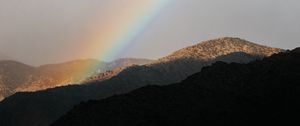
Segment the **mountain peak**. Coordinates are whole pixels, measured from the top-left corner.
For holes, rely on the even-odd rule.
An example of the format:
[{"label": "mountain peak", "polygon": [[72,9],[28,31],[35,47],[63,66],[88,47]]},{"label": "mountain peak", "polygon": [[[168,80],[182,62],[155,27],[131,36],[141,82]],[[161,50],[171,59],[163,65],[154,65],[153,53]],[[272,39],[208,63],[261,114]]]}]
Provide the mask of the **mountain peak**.
[{"label": "mountain peak", "polygon": [[257,44],[243,39],[230,37],[223,37],[221,38],[204,41],[198,44],[181,49],[168,56],[161,59],[160,58],[160,62],[168,61],[172,60],[181,59],[191,59],[210,60],[220,56],[225,55],[236,52],[242,52],[253,55],[262,56],[269,56],[275,53],[277,53],[283,51],[282,49],[275,48],[269,47],[262,45]]},{"label": "mountain peak", "polygon": [[208,40],[201,42],[198,44],[197,45],[211,44],[215,43],[216,44],[221,44],[219,43],[224,44],[238,44],[236,43],[245,44],[251,44],[258,45],[258,44],[251,42],[248,41],[237,37],[221,37],[219,38]]}]

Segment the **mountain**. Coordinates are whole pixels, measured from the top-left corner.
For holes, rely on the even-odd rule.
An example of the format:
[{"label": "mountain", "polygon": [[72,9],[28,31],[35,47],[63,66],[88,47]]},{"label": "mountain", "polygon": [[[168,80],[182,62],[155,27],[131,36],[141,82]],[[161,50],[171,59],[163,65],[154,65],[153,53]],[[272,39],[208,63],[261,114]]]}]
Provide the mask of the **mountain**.
[{"label": "mountain", "polygon": [[[80,60],[76,60],[58,64],[51,64],[45,65],[38,67],[33,67],[19,62],[13,61],[0,61],[0,100],[17,92],[34,91],[43,90],[60,86],[65,86],[71,84],[77,84],[83,81],[92,75],[99,74],[98,72],[112,70],[118,67],[124,67],[129,66],[135,64],[144,64],[149,62],[151,60],[141,59],[135,59],[129,58],[131,59],[124,59],[115,61],[111,63],[102,62],[97,60],[92,59]],[[85,71],[90,67],[94,67],[92,71]],[[127,61],[125,65],[124,61]]]},{"label": "mountain", "polygon": [[153,62],[153,60],[146,59],[140,58],[122,58],[118,59],[109,63],[109,67],[112,68],[118,68],[126,66],[138,65],[142,65],[147,64]]},{"label": "mountain", "polygon": [[299,83],[300,73],[300,48],[290,51],[271,56],[270,58],[266,58],[261,61],[257,61],[246,64],[230,63],[218,62],[209,67],[206,67],[199,73],[192,75],[182,82],[167,86],[150,86],[139,89],[127,94],[115,96],[103,100],[93,101],[89,101],[76,106],[64,116],[50,126],[94,126],[98,125],[113,126],[122,126],[126,125],[135,126],[172,126],[176,125],[185,126],[203,125],[207,126],[228,125],[228,126],[237,125],[247,126],[254,125],[280,125],[299,124],[298,119],[298,115],[300,107],[300,87]]},{"label": "mountain", "polygon": [[[32,67],[28,65],[14,61],[6,61],[2,60],[4,61],[0,61],[0,97],[5,98],[6,97],[14,93],[14,89],[15,89],[20,86],[26,82],[34,71],[34,67]],[[1,101],[1,98],[0,99]]]},{"label": "mountain", "polygon": [[[58,64],[54,64],[44,65],[37,68],[33,76],[39,78],[36,80],[31,80],[34,81],[29,83],[31,84],[24,85],[16,89],[17,92],[26,91],[35,91],[42,90],[50,88],[72,84],[78,84],[90,75],[91,75],[97,72],[97,70],[101,69],[102,70],[107,70],[106,66],[105,68],[106,63],[105,62],[101,62],[97,60],[91,59],[88,59],[84,60],[76,60]],[[95,66],[95,70],[93,71],[86,72],[85,69],[86,69],[91,66]]]},{"label": "mountain", "polygon": [[[154,60],[145,59],[139,58],[121,58],[114,61],[108,63],[107,68],[111,68],[111,70],[107,70],[94,75],[86,79],[83,83],[99,82],[102,81],[109,79],[117,75],[125,69],[132,66],[144,65],[150,63],[154,61]],[[113,69],[114,68],[116,69]]]},{"label": "mountain", "polygon": [[252,55],[270,56],[271,55],[275,52],[281,51],[280,50],[280,49],[264,46],[257,44],[238,38],[225,37],[223,38],[216,39],[205,41],[196,45],[191,46],[177,51],[170,55],[159,60],[159,62],[167,62],[171,60],[182,59],[192,58],[193,59],[210,60],[220,56],[225,55],[236,52],[243,52]]},{"label": "mountain", "polygon": [[[256,44],[237,38],[222,38],[203,42],[196,45],[185,48],[158,60],[145,65],[135,65],[127,67],[115,72],[106,73],[103,77],[107,77],[107,80],[102,80],[100,76],[100,81],[91,82],[84,85],[78,85],[68,86],[35,92],[23,93],[17,93],[0,103],[0,125],[11,126],[47,126],[65,113],[78,103],[91,99],[100,99],[112,96],[112,95],[126,93],[139,88],[149,85],[167,85],[167,84],[179,82],[189,76],[200,71],[205,66],[210,65],[220,59],[230,59],[230,62],[246,62],[250,60],[257,60],[275,53],[280,52],[284,50],[264,46]],[[244,56],[251,56],[249,59]]]},{"label": "mountain", "polygon": [[[221,38],[202,42],[198,44],[188,47],[182,49],[177,51],[170,55],[162,58],[149,64],[142,66],[134,66],[124,70],[118,74],[119,78],[122,80],[127,79],[126,81],[134,80],[135,83],[156,84],[164,84],[175,83],[180,81],[184,79],[188,76],[195,73],[200,71],[202,67],[209,65],[217,61],[223,61],[222,57],[224,56],[231,57],[231,59],[226,58],[225,60],[228,62],[242,62],[244,63],[264,57],[283,51],[283,50],[275,48],[268,47],[256,44],[242,39],[236,38],[224,37],[226,38]],[[238,55],[232,53],[243,53],[247,55]]]},{"label": "mountain", "polygon": [[[66,85],[79,82],[84,76],[79,74],[78,73],[89,66],[99,64],[105,64],[95,60],[79,60],[75,61],[64,63],[52,65],[47,65],[39,67],[33,67],[19,62],[13,61],[0,61],[0,84],[2,88],[0,92],[0,96],[4,98],[10,96],[16,92],[25,91],[32,91],[43,90],[49,88],[54,88],[54,87]],[[100,68],[103,69],[105,68]]]}]

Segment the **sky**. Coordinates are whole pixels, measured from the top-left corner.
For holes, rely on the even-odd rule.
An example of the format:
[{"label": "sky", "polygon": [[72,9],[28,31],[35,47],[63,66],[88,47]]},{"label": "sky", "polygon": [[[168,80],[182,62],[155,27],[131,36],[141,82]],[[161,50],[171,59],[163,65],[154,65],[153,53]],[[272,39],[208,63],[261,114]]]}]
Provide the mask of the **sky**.
[{"label": "sky", "polygon": [[[70,60],[86,58],[96,58],[100,60],[108,61],[122,57],[132,57],[156,59],[167,55],[178,49],[198,43],[202,41],[226,36],[231,37],[239,37],[259,44],[286,49],[292,49],[300,46],[300,0],[171,0],[153,13],[151,13],[151,8],[143,13],[138,11],[144,11],[152,1],[159,3],[165,0],[0,0],[0,53],[27,64],[34,65],[63,62]],[[123,33],[134,34],[129,38],[127,43],[117,48],[109,47],[103,46],[115,41],[104,41],[109,39],[110,34],[115,34],[122,30],[119,34]],[[141,20],[132,16],[141,14],[147,20],[139,30],[134,29],[136,20]],[[109,51],[118,53],[108,57],[103,57],[96,53],[108,53]],[[123,29],[121,24],[131,24],[126,22],[134,23]],[[120,35],[116,35],[116,39],[125,39]],[[152,14],[151,18],[146,16]]]}]

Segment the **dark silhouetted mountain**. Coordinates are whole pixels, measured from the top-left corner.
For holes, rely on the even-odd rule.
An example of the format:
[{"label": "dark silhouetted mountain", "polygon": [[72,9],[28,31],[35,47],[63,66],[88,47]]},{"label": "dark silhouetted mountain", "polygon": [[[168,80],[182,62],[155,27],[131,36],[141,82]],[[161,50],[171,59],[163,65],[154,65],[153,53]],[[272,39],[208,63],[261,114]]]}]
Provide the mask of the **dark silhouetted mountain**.
[{"label": "dark silhouetted mountain", "polygon": [[103,100],[95,101],[89,101],[76,106],[72,110],[62,117],[51,126],[97,126],[101,125],[108,126],[190,126],[198,125],[211,126],[218,126],[222,125],[231,126],[275,125],[290,125],[295,123],[299,124],[300,100],[300,85],[299,81],[300,75],[300,48],[294,50],[274,55],[261,61],[257,61],[245,64],[218,62],[209,67],[206,67],[199,73],[192,75],[182,82],[167,86],[150,86],[139,89],[127,94],[114,96]]},{"label": "dark silhouetted mountain", "polygon": [[[205,66],[211,65],[219,59],[231,62],[245,62],[256,59],[261,59],[261,57],[270,56],[271,54],[280,52],[284,50],[259,45],[237,38],[223,38],[207,41],[206,41],[196,45],[182,49],[168,56],[148,64],[139,66],[140,65],[134,65],[117,71],[105,73],[104,75],[100,75],[100,81],[95,82],[83,85],[68,86],[42,91],[27,93],[17,93],[0,103],[0,125],[11,126],[47,126],[52,122],[64,114],[74,106],[82,101],[85,101],[91,99],[102,99],[117,94],[127,93],[133,90],[149,85],[165,85],[182,81],[182,80],[191,75],[200,71]],[[108,78],[108,80],[101,80],[104,78]],[[246,57],[251,56],[249,59]]]},{"label": "dark silhouetted mountain", "polygon": [[[115,69],[119,67],[125,67],[130,66],[136,64],[145,64],[150,62],[150,60],[142,59],[135,59],[129,58],[131,59],[124,59],[115,61],[111,63],[102,62],[94,59],[78,60],[57,64],[51,64],[45,65],[38,67],[34,67],[21,63],[14,61],[0,61],[0,100],[15,93],[16,92],[35,91],[62,86],[73,84],[78,84],[81,82],[85,81],[85,79],[91,76],[98,74],[98,72],[106,71]],[[90,71],[86,71],[90,67],[94,69]]]}]

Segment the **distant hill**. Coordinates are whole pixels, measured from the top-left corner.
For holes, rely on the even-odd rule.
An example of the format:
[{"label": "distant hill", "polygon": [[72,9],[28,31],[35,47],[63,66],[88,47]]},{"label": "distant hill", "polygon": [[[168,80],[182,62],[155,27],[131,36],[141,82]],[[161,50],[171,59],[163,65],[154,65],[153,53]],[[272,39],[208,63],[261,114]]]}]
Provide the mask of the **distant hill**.
[{"label": "distant hill", "polygon": [[[283,51],[282,49],[268,47],[256,44],[237,38],[227,38],[229,37],[202,42],[193,46],[185,48],[158,60],[145,65],[135,65],[119,70],[113,70],[113,72],[106,72],[93,80],[94,82],[88,84],[62,87],[43,91],[27,93],[17,93],[0,103],[0,125],[13,126],[47,126],[52,122],[57,119],[69,110],[75,105],[83,101],[91,99],[102,99],[117,94],[126,93],[139,88],[149,85],[167,85],[173,83],[179,82],[191,75],[200,71],[203,67],[208,66],[220,59],[229,62],[243,62],[243,63],[254,60],[258,60],[266,56]],[[100,78],[100,82],[96,80]]]},{"label": "distant hill", "polygon": [[14,61],[2,60],[4,61],[0,61],[0,97],[4,98],[14,93],[15,93],[15,89],[23,84],[31,77],[32,73],[34,73],[34,67],[18,62]]},{"label": "distant hill", "polygon": [[300,73],[300,48],[294,50],[274,55],[261,61],[257,61],[246,64],[230,63],[218,62],[209,67],[203,68],[202,72],[193,75],[179,83],[168,86],[150,86],[139,89],[127,94],[115,96],[103,100],[86,102],[76,106],[64,116],[50,126],[94,126],[98,125],[111,126],[122,126],[126,125],[135,126],[193,126],[197,125],[214,126],[226,125],[231,126],[276,125],[298,125],[298,116],[300,105],[300,87],[299,83]]},{"label": "distant hill", "polygon": [[[112,63],[107,63],[92,59],[80,60],[76,60],[68,62],[57,64],[51,64],[45,65],[38,67],[33,67],[19,62],[6,60],[0,61],[0,100],[17,92],[23,91],[34,91],[43,90],[51,88],[73,84],[78,84],[83,81],[90,76],[98,74],[98,72],[106,71],[115,69],[118,67],[126,67],[134,64],[138,64],[142,65],[147,63],[151,60],[141,59],[135,59],[129,58],[131,59],[124,59],[115,61]],[[93,70],[88,72],[86,71],[91,66]],[[125,65],[124,61],[127,61]]]}]

